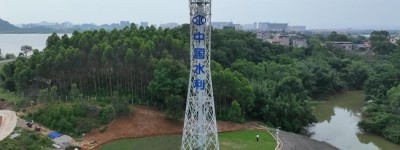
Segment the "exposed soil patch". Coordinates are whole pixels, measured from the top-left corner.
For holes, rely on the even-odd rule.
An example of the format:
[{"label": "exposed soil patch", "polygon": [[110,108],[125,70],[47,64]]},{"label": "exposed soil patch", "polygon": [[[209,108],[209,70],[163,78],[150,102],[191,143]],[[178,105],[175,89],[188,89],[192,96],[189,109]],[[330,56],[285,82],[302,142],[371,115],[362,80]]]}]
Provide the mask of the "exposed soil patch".
[{"label": "exposed soil patch", "polygon": [[4,101],[3,102],[0,98],[0,109],[6,109],[10,106]]},{"label": "exposed soil patch", "polygon": [[[136,138],[160,135],[165,135],[178,134],[182,133],[183,121],[179,122],[170,121],[165,119],[164,118],[163,112],[157,110],[152,108],[140,106],[134,106],[134,115],[129,117],[121,117],[117,119],[108,125],[108,130],[102,133],[97,129],[89,133],[84,136],[84,143],[95,143],[90,145],[92,148],[108,142],[120,139],[132,138]],[[218,132],[231,131],[250,129],[254,129],[258,127],[250,123],[244,124],[230,123],[232,122],[217,121]]]},{"label": "exposed soil patch", "polygon": [[0,128],[2,124],[2,116],[0,116]]}]

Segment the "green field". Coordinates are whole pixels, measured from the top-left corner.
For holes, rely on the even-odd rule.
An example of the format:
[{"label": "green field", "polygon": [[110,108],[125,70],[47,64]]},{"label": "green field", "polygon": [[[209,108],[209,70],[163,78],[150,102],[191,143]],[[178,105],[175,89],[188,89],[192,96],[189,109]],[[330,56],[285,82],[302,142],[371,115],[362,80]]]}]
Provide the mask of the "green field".
[{"label": "green field", "polygon": [[[246,131],[227,132],[219,133],[220,147],[221,150],[274,150],[276,146],[276,142],[274,138],[268,133],[264,131],[250,130],[244,130]],[[181,135],[171,135],[169,136],[162,136],[142,138],[120,140],[108,143],[101,147],[100,150],[134,150],[138,149],[143,150],[176,150],[180,149]],[[257,144],[256,139],[256,135],[258,132],[260,135],[260,140]]]}]

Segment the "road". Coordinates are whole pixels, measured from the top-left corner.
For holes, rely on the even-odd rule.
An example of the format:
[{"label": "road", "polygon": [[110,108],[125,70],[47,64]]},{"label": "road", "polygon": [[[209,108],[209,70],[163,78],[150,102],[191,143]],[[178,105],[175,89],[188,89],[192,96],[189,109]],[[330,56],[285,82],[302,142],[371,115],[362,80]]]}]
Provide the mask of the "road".
[{"label": "road", "polygon": [[0,110],[0,116],[2,116],[2,121],[0,125],[0,141],[1,141],[8,136],[13,132],[16,126],[17,122],[17,117],[15,112],[14,111],[4,110]]}]

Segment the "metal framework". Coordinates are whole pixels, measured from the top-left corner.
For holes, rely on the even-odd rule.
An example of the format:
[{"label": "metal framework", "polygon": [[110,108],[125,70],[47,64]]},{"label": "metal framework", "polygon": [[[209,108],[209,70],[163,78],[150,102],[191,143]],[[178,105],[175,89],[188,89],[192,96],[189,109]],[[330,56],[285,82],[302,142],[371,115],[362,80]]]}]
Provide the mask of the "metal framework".
[{"label": "metal framework", "polygon": [[211,0],[189,0],[190,12],[190,24],[191,28],[190,32],[191,64],[191,71],[189,79],[189,83],[187,100],[185,116],[181,150],[192,150],[194,149],[199,150],[214,149],[219,150],[218,134],[217,129],[215,113],[214,101],[210,67],[211,37]]}]

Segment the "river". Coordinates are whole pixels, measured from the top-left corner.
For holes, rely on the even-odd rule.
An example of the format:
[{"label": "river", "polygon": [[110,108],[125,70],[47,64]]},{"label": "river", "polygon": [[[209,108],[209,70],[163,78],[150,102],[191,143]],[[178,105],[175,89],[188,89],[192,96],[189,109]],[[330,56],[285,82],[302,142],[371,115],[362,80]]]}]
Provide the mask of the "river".
[{"label": "river", "polygon": [[[22,45],[27,45],[32,46],[33,49],[37,49],[41,51],[45,48],[47,38],[52,34],[0,34],[0,46],[1,52],[3,56],[8,53],[13,53],[16,57],[21,52],[20,49]],[[58,34],[60,37],[64,34]],[[71,36],[71,33],[67,35]]]},{"label": "river", "polygon": [[315,106],[314,113],[318,121],[315,125],[309,127],[309,132],[312,133],[311,138],[321,141],[324,141],[340,149],[347,150],[400,150],[400,146],[392,143],[386,140],[382,137],[370,134],[366,134],[361,132],[357,125],[360,120],[362,108],[365,103],[363,100],[364,98],[364,93],[360,91],[355,91],[351,92],[347,92],[335,95],[329,99],[329,101],[319,104]]}]

